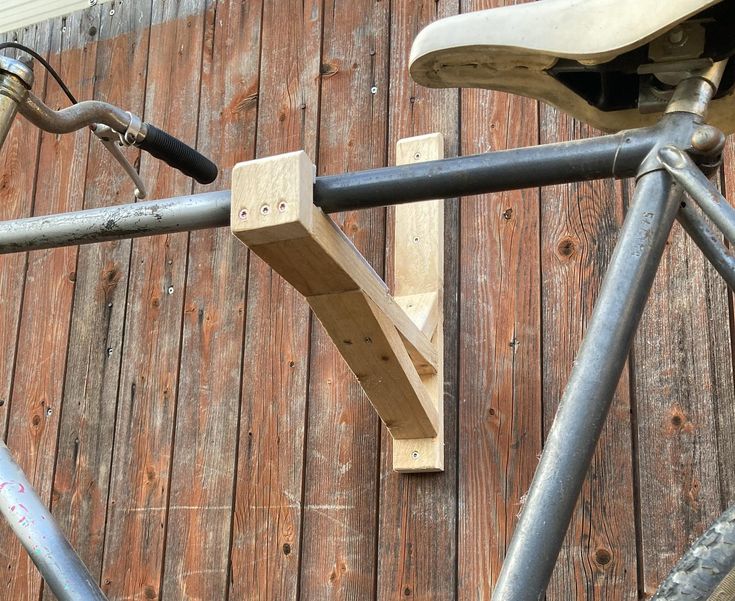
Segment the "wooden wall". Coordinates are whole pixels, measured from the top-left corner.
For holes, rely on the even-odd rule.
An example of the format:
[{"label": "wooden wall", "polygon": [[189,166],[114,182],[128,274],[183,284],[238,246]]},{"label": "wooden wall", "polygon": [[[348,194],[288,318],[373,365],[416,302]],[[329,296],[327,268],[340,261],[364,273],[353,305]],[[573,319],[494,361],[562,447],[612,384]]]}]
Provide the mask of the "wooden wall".
[{"label": "wooden wall", "polygon": [[[438,475],[401,475],[391,472],[390,440],[348,369],[302,299],[223,229],[0,257],[0,423],[5,440],[111,600],[488,600],[540,451],[584,330],[630,196],[629,183],[603,181],[452,200],[446,209],[446,471]],[[8,35],[47,55],[79,97],[103,99],[128,108],[212,156],[224,169],[212,189],[226,189],[234,162],[304,148],[324,175],[392,164],[397,139],[434,130],[445,134],[447,156],[586,137],[596,133],[560,112],[530,100],[486,91],[431,91],[414,85],[407,76],[408,48],[421,27],[440,17],[500,4],[490,0],[119,0]],[[649,596],[684,548],[735,495],[735,433],[730,300],[726,288],[676,226],[548,593],[549,600],[636,599]],[[0,156],[0,219],[131,202],[132,186],[87,130],[68,136],[42,135],[19,119]],[[52,599],[27,557],[3,525],[0,537],[0,599]],[[334,216],[379,273],[390,273],[386,228],[391,213],[379,209]],[[205,190],[144,154],[138,165],[154,199]],[[57,87],[37,69],[37,93],[55,108],[67,104]],[[732,170],[724,169],[723,188],[735,188]]]}]

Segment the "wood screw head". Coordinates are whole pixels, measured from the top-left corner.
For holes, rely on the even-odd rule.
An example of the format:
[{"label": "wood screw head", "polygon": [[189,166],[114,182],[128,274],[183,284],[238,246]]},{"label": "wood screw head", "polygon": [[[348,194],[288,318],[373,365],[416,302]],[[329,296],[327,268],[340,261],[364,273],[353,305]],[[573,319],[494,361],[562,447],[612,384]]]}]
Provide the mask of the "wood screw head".
[{"label": "wood screw head", "polygon": [[248,212],[247,209],[244,209],[240,210],[238,215],[240,220],[247,220],[248,216]]},{"label": "wood screw head", "polygon": [[287,207],[287,203],[283,201],[281,201],[278,205],[278,211],[282,213],[286,211]]},{"label": "wood screw head", "polygon": [[419,457],[419,452],[415,450],[411,453],[411,455],[412,459],[417,460]]},{"label": "wood screw head", "polygon": [[263,205],[260,210],[261,214],[265,216],[266,214],[267,216],[270,212],[270,207],[269,209],[268,205]]}]

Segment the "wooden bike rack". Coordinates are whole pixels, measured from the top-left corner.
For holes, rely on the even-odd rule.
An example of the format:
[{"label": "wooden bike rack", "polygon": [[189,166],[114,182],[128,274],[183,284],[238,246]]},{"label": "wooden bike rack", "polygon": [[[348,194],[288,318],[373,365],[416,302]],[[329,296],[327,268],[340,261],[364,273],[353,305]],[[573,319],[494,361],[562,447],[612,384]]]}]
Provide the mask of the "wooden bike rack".
[{"label": "wooden bike rack", "polygon": [[[233,169],[231,227],[234,234],[304,296],[355,375],[393,438],[393,468],[401,472],[443,471],[443,238],[444,234],[443,199],[396,206],[393,217],[393,294],[339,227],[313,203],[314,166],[303,151],[240,163]],[[397,145],[397,163],[402,164],[443,158],[443,139],[439,133],[400,140]]]}]

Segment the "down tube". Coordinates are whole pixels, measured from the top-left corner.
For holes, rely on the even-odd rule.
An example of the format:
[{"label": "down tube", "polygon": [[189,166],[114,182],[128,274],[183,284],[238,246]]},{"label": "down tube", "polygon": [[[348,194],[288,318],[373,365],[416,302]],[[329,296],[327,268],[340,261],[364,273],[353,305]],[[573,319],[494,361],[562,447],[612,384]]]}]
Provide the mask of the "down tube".
[{"label": "down tube", "polygon": [[12,457],[7,447],[0,438],[0,512],[37,567],[47,584],[59,601],[107,601],[105,597],[67,540],[51,514],[38,497],[24,473]]},{"label": "down tube", "polygon": [[669,175],[662,171],[653,171],[640,178],[607,272],[587,331],[547,440],[521,515],[510,544],[493,596],[493,601],[528,601],[542,599],[556,561],[646,301],[679,205],[681,189],[673,184]]}]

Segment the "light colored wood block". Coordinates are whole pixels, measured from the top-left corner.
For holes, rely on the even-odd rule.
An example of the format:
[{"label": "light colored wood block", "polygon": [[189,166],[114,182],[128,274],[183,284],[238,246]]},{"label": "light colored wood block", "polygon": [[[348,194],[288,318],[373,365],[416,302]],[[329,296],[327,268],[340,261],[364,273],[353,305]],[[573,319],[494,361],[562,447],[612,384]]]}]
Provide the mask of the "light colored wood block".
[{"label": "light colored wood block", "polygon": [[[394,210],[394,273],[393,292],[397,301],[408,313],[423,332],[431,336],[438,357],[436,374],[421,374],[421,380],[435,407],[439,422],[437,436],[424,438],[393,440],[393,470],[404,472],[443,471],[444,465],[443,355],[444,200],[436,200],[395,206]],[[397,164],[406,164],[443,158],[443,137],[438,133],[400,140],[397,145]]]},{"label": "light colored wood block", "polygon": [[304,151],[295,151],[287,154],[263,158],[237,164],[233,170],[232,179],[231,223],[234,234],[248,246],[307,236],[312,230],[314,167]]},{"label": "light colored wood block", "polygon": [[308,301],[358,380],[394,439],[412,439],[418,436],[436,436],[438,418],[434,401],[428,394],[392,322],[361,290],[336,294],[307,297]]},{"label": "light colored wood block", "polygon": [[[436,405],[423,383],[422,378],[436,374],[440,357],[429,335],[422,330],[433,320],[431,302],[424,301],[419,310],[426,314],[419,326],[393,298],[385,284],[341,230],[313,204],[313,166],[303,151],[239,164],[233,171],[233,190],[231,225],[233,233],[306,297],[312,308],[336,344],[394,438],[403,439],[420,439],[436,436],[439,430]],[[412,308],[419,302],[407,302]]]}]

